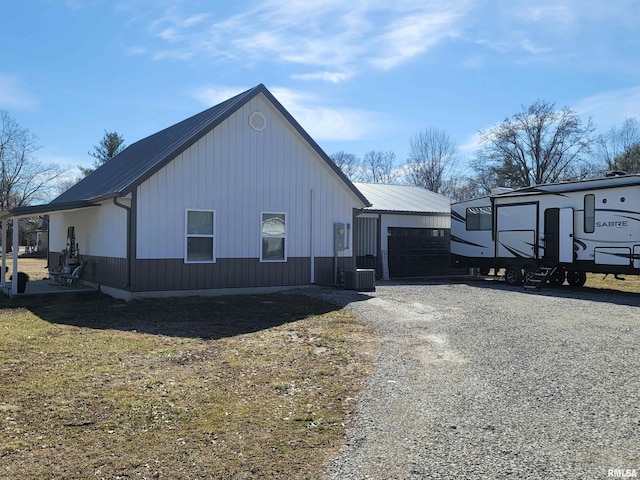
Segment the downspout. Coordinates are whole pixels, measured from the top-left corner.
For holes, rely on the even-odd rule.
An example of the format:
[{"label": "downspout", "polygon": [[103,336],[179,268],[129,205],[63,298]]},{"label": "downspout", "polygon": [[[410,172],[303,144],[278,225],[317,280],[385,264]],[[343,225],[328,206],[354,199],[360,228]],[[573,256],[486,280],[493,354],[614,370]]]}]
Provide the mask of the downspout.
[{"label": "downspout", "polygon": [[309,216],[310,220],[310,283],[313,284],[315,283],[315,266],[314,237],[314,220],[315,198],[315,193],[312,188],[310,191],[310,212]]},{"label": "downspout", "polygon": [[131,249],[132,251],[131,243],[132,245],[130,231],[131,233],[131,207],[124,204],[118,202],[118,198],[114,196],[113,201],[115,206],[125,209],[127,213],[127,232],[126,239],[127,237],[126,255],[127,271],[125,288],[130,287],[131,275]]},{"label": "downspout", "polygon": [[376,258],[377,269],[380,273],[380,278],[386,281],[384,271],[385,273],[384,262],[384,257],[382,249],[382,215],[378,214],[376,221]]}]

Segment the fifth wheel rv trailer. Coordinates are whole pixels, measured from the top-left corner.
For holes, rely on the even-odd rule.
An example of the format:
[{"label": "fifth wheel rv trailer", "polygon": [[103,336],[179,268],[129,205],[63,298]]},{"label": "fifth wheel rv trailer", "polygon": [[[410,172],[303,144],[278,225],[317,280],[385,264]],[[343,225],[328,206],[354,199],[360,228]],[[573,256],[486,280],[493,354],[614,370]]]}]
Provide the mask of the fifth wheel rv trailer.
[{"label": "fifth wheel rv trailer", "polygon": [[451,255],[453,266],[479,268],[481,272],[492,269],[506,269],[505,279],[509,285],[523,284],[536,289],[546,282],[559,285],[566,280],[571,285],[582,286],[586,279],[586,272],[617,274],[640,274],[640,175],[624,175],[590,180],[538,185],[515,190],[501,189],[489,196],[452,204]]}]

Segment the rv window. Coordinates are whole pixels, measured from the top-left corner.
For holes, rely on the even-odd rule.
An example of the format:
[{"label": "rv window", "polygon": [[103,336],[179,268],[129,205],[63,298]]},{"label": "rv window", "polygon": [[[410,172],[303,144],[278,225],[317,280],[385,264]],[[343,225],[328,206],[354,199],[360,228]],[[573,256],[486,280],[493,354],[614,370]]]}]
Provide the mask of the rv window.
[{"label": "rv window", "polygon": [[593,233],[595,230],[595,195],[591,194],[584,195],[584,233]]},{"label": "rv window", "polygon": [[492,230],[492,221],[491,208],[487,206],[483,207],[471,207],[466,209],[466,230]]}]

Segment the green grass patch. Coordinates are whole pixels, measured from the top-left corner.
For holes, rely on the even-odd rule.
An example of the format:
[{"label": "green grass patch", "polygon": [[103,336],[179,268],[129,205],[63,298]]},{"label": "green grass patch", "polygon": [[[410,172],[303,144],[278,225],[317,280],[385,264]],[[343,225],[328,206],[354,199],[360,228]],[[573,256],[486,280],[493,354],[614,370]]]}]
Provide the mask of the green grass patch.
[{"label": "green grass patch", "polygon": [[372,330],[346,312],[329,304],[302,296],[280,295],[150,300],[123,303],[102,295],[84,296],[50,296],[0,300],[0,460],[0,478],[320,478],[325,464],[343,443],[345,426],[354,413],[354,396],[363,388],[365,378],[373,370],[377,344]]}]

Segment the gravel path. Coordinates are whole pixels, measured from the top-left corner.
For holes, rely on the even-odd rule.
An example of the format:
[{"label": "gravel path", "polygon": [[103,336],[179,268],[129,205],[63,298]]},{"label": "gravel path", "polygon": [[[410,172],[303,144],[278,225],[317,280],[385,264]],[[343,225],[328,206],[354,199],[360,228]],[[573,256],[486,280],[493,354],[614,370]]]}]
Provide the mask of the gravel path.
[{"label": "gravel path", "polygon": [[454,479],[499,478],[608,478],[613,473],[640,474],[640,348],[640,295],[614,295],[570,288],[532,293],[491,282],[463,284],[382,285],[372,294],[328,290],[320,294],[326,299],[341,304],[380,330],[382,346],[378,369],[359,398],[358,416],[340,455],[328,466],[326,479],[407,479],[430,478]]}]

